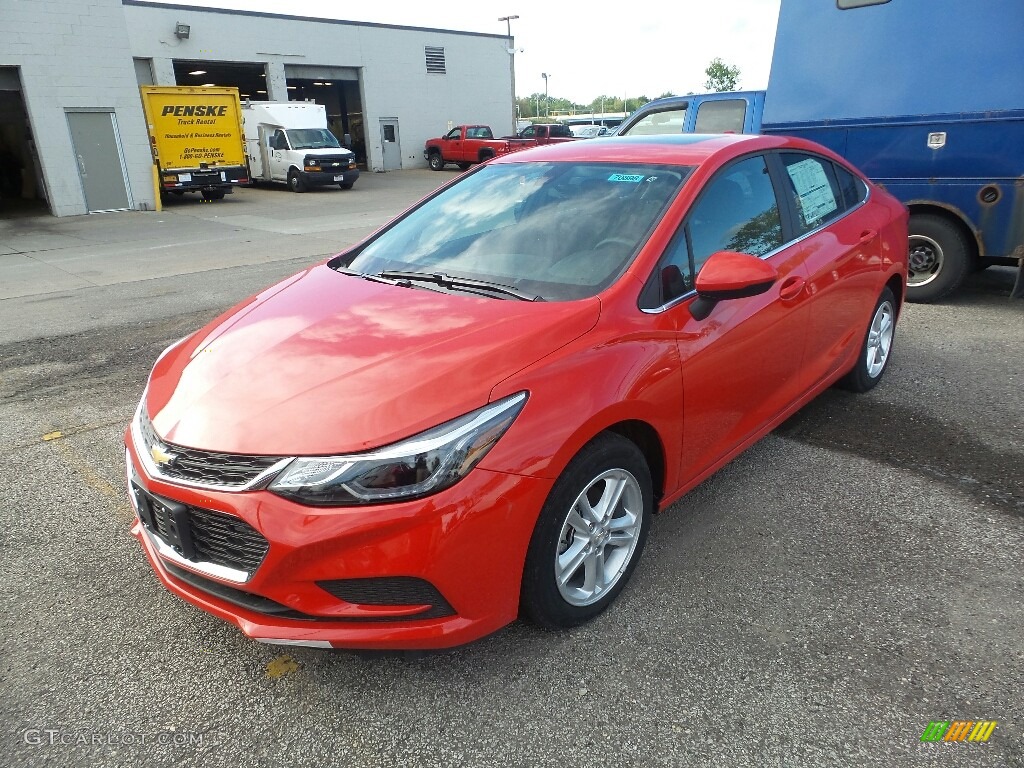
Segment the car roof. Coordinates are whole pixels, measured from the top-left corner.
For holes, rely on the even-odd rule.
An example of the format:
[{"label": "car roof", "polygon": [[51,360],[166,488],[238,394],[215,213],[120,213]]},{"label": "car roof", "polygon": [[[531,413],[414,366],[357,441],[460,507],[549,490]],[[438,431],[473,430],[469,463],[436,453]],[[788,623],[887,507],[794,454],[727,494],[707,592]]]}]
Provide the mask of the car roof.
[{"label": "car roof", "polygon": [[515,151],[490,161],[501,164],[523,162],[641,162],[688,166],[700,165],[712,156],[733,154],[785,146],[788,139],[773,136],[734,134],[669,134],[671,135],[606,137],[599,142],[569,142]]}]

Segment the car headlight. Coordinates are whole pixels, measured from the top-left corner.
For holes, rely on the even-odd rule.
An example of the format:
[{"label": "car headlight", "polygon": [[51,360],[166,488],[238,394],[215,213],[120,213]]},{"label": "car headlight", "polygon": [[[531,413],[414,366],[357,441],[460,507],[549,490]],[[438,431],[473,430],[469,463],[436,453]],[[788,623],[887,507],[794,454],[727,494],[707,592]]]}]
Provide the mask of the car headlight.
[{"label": "car headlight", "polygon": [[321,506],[350,506],[385,503],[422,497],[451,486],[467,474],[490,450],[510,426],[527,401],[527,392],[520,392],[395,444],[368,453],[325,457],[300,457],[293,460],[269,486],[270,491],[303,504]]}]

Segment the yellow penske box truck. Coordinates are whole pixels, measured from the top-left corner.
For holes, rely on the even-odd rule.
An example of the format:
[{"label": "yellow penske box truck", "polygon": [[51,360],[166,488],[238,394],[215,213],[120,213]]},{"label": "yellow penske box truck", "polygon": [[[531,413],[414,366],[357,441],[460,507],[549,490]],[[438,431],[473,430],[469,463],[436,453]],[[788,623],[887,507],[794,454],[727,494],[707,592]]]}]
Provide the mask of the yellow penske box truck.
[{"label": "yellow penske box truck", "polygon": [[248,184],[249,180],[242,126],[240,100],[237,88],[218,87],[140,86],[153,157],[157,170],[161,197],[199,191],[204,200],[217,200],[232,192],[235,186]]}]

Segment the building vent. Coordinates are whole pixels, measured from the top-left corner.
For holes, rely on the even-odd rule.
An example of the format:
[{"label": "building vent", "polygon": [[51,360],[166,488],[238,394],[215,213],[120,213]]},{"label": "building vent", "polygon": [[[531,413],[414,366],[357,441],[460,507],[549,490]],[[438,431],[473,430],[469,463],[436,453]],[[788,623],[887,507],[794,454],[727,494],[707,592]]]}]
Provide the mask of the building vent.
[{"label": "building vent", "polygon": [[427,73],[446,74],[445,52],[443,47],[425,46],[425,55],[426,69]]}]

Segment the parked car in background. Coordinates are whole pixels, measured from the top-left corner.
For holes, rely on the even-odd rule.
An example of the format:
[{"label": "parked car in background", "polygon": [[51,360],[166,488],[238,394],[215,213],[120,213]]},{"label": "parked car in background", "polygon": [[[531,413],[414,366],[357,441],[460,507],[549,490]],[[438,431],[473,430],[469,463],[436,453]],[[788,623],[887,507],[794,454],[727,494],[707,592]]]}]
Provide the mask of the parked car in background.
[{"label": "parked car in background", "polygon": [[609,134],[608,129],[603,126],[593,125],[582,125],[578,126],[570,126],[573,136],[581,139],[601,137]]},{"label": "parked car in background", "polygon": [[475,640],[522,616],[546,627],[567,628],[596,617],[621,593],[639,561],[654,512],[665,509],[833,383],[864,392],[879,383],[889,362],[907,274],[906,209],[836,155],[810,142],[783,136],[675,136],[571,142],[503,155],[459,177],[353,247],[254,296],[167,349],[157,361],[125,437],[129,495],[137,516],[133,529],[160,580],[174,593],[263,642],[351,648],[439,648]]},{"label": "parked car in background", "polygon": [[569,126],[559,123],[550,124],[533,124],[523,129],[514,137],[505,137],[522,148],[552,143],[557,143],[574,140],[574,135]]},{"label": "parked car in background", "polygon": [[483,163],[495,157],[521,148],[522,144],[504,139],[496,139],[491,128],[485,125],[460,125],[451,129],[444,136],[426,140],[424,148],[424,156],[432,170],[440,171],[449,163],[456,163],[460,169],[466,170],[474,163]]}]

